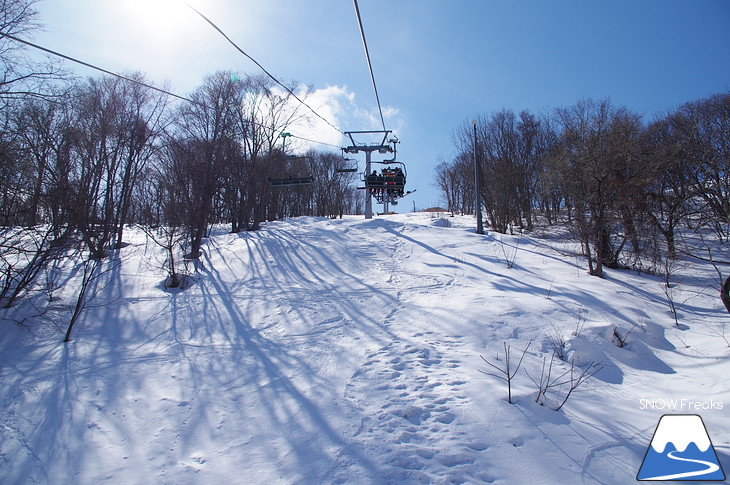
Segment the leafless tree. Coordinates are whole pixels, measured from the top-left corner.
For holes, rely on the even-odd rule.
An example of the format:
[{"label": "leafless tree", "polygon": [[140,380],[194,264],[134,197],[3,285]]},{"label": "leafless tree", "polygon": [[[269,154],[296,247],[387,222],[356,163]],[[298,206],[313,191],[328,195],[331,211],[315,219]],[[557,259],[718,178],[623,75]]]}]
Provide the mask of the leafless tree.
[{"label": "leafless tree", "polygon": [[54,237],[52,228],[48,225],[26,228],[22,227],[4,228],[0,230],[0,300],[3,308],[10,308],[18,298],[29,291],[39,275],[49,261],[60,256],[60,249]]},{"label": "leafless tree", "polygon": [[730,241],[730,93],[724,93],[687,104],[680,108],[678,114],[685,119],[684,141],[690,161],[694,166],[693,176],[690,183],[697,187],[699,197],[707,210],[701,211],[707,216],[701,222],[715,231],[721,241]]},{"label": "leafless tree", "polygon": [[473,214],[475,211],[475,194],[474,173],[473,150],[468,152],[461,151],[451,163],[443,161],[436,167],[436,184],[440,191],[447,205],[447,209],[454,214],[458,213],[465,214]]},{"label": "leafless tree", "polygon": [[[497,373],[491,372],[479,371],[485,374],[496,377],[506,382],[508,391],[508,403],[513,404],[511,389],[513,379],[519,370],[526,353],[530,346],[531,342],[527,344],[516,366],[512,368],[511,355],[511,347],[504,341],[504,363],[502,366],[492,363],[480,355],[481,359],[491,367],[497,371]],[[499,356],[497,356],[497,360],[499,360]]]},{"label": "leafless tree", "polygon": [[67,343],[71,341],[73,329],[78,322],[85,310],[89,307],[90,303],[110,285],[113,280],[111,278],[121,265],[121,260],[117,259],[110,259],[102,260],[97,258],[90,254],[89,258],[82,260],[79,264],[80,268],[78,272],[80,280],[76,299],[63,341]]},{"label": "leafless tree", "polygon": [[74,116],[71,132],[68,166],[68,188],[70,192],[68,212],[71,224],[79,233],[94,258],[103,258],[112,243],[121,244],[124,224],[128,216],[134,185],[141,170],[155,149],[154,138],[160,131],[160,118],[164,103],[160,97],[149,93],[146,88],[115,78],[92,78],[76,89],[73,96]]},{"label": "leafless tree", "polygon": [[0,192],[2,196],[0,205],[1,223],[5,226],[0,237],[0,272],[3,281],[0,297],[5,307],[9,307],[32,287],[37,277],[51,259],[59,257],[62,241],[68,233],[64,220],[54,217],[50,200],[51,190],[50,175],[58,144],[58,124],[53,113],[63,111],[62,106],[56,103],[51,104],[34,98],[15,101],[14,109],[5,112],[5,128],[0,135]]},{"label": "leafless tree", "polygon": [[123,242],[123,232],[125,224],[129,221],[132,208],[133,196],[139,177],[144,171],[147,164],[160,148],[160,142],[162,131],[167,121],[166,117],[167,99],[161,94],[137,84],[126,83],[122,94],[124,103],[119,126],[119,135],[122,140],[122,155],[117,182],[116,199],[115,203],[116,246],[121,246]]},{"label": "leafless tree", "polygon": [[464,123],[453,136],[460,154],[452,165],[441,165],[437,171],[437,183],[449,204],[465,199],[457,194],[468,187],[474,187],[474,150],[477,150],[481,171],[480,190],[487,218],[493,231],[504,233],[513,225],[531,230],[533,225],[533,208],[537,205],[538,181],[542,159],[546,152],[546,138],[540,119],[525,110],[518,115],[508,110],[502,110],[487,117],[481,116],[477,119],[477,135],[475,141],[473,125]]},{"label": "leafless tree", "polygon": [[603,266],[617,267],[619,254],[627,238],[625,234],[617,243],[613,238],[622,222],[630,234],[631,228],[620,215],[628,213],[631,205],[629,199],[636,190],[637,177],[641,174],[640,159],[637,154],[638,138],[641,133],[641,125],[639,117],[622,108],[615,108],[607,101],[596,102],[584,99],[571,107],[559,109],[556,113],[562,126],[561,155],[553,167],[564,178],[566,191],[574,206],[575,213],[573,220],[588,259],[589,273],[595,276],[603,277]]},{"label": "leafless tree", "polygon": [[355,178],[356,174],[336,171],[342,157],[336,153],[317,152],[313,150],[308,154],[313,163],[314,184],[313,191],[314,215],[325,217],[342,217],[346,211],[352,211],[349,194],[353,190],[351,185]]},{"label": "leafless tree", "polygon": [[692,183],[693,165],[687,156],[686,139],[683,134],[686,130],[686,121],[682,115],[672,114],[651,124],[645,131],[643,138],[644,151],[649,159],[647,165],[652,178],[646,183],[644,203],[641,212],[645,214],[664,239],[668,257],[672,259],[677,257],[676,232],[682,221],[687,219],[692,213],[690,202],[696,194],[696,186]]},{"label": "leafless tree", "polygon": [[[602,276],[604,267],[629,267],[661,273],[664,258],[676,258],[678,250],[678,231],[683,224],[699,233],[711,230],[721,244],[730,239],[730,93],[722,93],[689,103],[647,125],[637,114],[609,102],[587,99],[538,117],[525,112],[517,116],[507,109],[478,118],[476,148],[481,163],[482,178],[479,182],[487,218],[493,230],[503,232],[515,225],[529,229],[538,211],[551,224],[566,220],[583,247],[590,275]],[[437,166],[435,182],[450,210],[457,211],[473,201],[475,146],[473,125],[465,123],[454,132],[455,158]],[[691,248],[681,248],[684,253],[698,253]]]},{"label": "leafless tree", "polygon": [[25,223],[24,214],[27,210],[29,194],[32,190],[26,176],[28,167],[24,160],[22,146],[18,137],[17,131],[13,125],[8,111],[4,110],[0,112],[0,121],[2,127],[0,131],[0,226],[12,226]]},{"label": "leafless tree", "polygon": [[178,256],[185,252],[185,246],[188,239],[188,234],[185,228],[186,205],[188,201],[181,192],[180,187],[175,185],[175,180],[168,177],[164,163],[160,163],[152,168],[148,168],[142,181],[142,186],[144,193],[141,198],[139,210],[139,221],[142,229],[150,240],[163,249],[165,256],[162,266],[168,275],[165,286],[169,288],[180,288],[184,283],[185,275],[180,269],[182,265]]},{"label": "leafless tree", "polygon": [[67,222],[61,213],[67,206],[58,189],[67,189],[64,180],[68,178],[67,165],[59,160],[68,154],[63,152],[68,148],[68,139],[73,116],[66,99],[61,97],[54,102],[32,98],[16,103],[16,108],[13,112],[13,122],[25,168],[22,172],[27,184],[27,203],[23,219],[25,224],[32,226],[40,223],[51,224],[61,233],[63,225]]},{"label": "leafless tree", "polygon": [[172,136],[168,140],[166,158],[168,162],[166,176],[175,181],[175,188],[187,201],[185,222],[190,236],[190,258],[197,259],[200,255],[202,241],[207,232],[209,224],[214,221],[214,210],[227,167],[240,157],[241,146],[236,137],[236,131],[240,107],[237,102],[241,100],[241,86],[228,73],[219,72],[208,77],[190,96],[194,102],[179,106],[175,116]]},{"label": "leafless tree", "polygon": [[299,103],[293,104],[291,92],[298,88],[294,85],[290,86],[290,93],[276,88],[269,79],[261,76],[250,76],[244,80],[237,127],[244,150],[241,168],[246,174],[238,210],[239,218],[238,227],[256,231],[263,220],[276,218],[281,201],[275,198],[309,191],[298,187],[294,190],[276,191],[270,190],[268,179],[273,171],[287,164],[286,156],[294,146],[284,147],[285,139],[282,135],[290,125],[302,120]]},{"label": "leafless tree", "polygon": [[53,97],[54,93],[49,90],[48,86],[62,77],[62,73],[58,64],[48,60],[42,63],[36,61],[26,53],[25,46],[8,37],[26,38],[31,35],[41,27],[37,12],[33,7],[39,0],[0,0],[0,102],[5,110],[8,102],[29,97]]}]

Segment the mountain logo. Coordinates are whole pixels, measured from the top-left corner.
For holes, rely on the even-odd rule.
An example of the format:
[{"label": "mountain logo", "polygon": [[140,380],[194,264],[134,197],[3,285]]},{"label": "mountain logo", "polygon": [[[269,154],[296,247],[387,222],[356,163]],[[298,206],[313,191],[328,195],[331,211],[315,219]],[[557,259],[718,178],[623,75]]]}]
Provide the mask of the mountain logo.
[{"label": "mountain logo", "polygon": [[697,415],[664,415],[660,419],[637,476],[637,480],[642,481],[646,480],[663,481],[681,480],[722,481],[726,478],[701,417]]}]

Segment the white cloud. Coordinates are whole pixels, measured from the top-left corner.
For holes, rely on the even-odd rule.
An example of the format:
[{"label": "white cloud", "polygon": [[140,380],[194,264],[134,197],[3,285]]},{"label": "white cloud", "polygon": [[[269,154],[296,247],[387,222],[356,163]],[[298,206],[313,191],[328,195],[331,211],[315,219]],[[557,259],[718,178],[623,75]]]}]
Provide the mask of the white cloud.
[{"label": "white cloud", "polygon": [[[353,131],[380,130],[382,124],[376,107],[372,109],[362,108],[354,92],[350,91],[347,86],[340,86],[335,85],[317,89],[307,94],[303,92],[296,94],[302,99],[327,122],[302,106],[295,107],[303,117],[287,129],[296,136],[339,147],[351,144],[349,140],[333,128],[330,124],[343,131]],[[388,127],[402,128],[405,123],[397,108],[386,106],[382,111]],[[299,147],[302,151],[312,148],[322,149],[335,148],[320,144],[308,143],[299,140]],[[293,103],[298,104],[295,99]]]}]

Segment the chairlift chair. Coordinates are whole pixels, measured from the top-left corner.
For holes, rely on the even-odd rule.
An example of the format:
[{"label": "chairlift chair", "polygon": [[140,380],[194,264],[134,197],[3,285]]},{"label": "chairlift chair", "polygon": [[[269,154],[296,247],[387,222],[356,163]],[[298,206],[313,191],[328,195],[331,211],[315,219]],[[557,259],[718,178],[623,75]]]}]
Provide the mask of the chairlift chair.
[{"label": "chairlift chair", "polygon": [[374,172],[369,174],[363,174],[363,181],[368,194],[376,198],[379,203],[386,201],[393,203],[405,195],[405,187],[407,175],[405,164],[391,160],[387,160],[382,162],[370,162],[373,164],[380,164],[384,166],[380,174]]},{"label": "chairlift chair", "polygon": [[335,169],[335,173],[357,173],[358,169],[356,161],[353,159],[346,158],[341,160],[336,164]]},{"label": "chairlift chair", "polygon": [[313,184],[313,178],[310,176],[306,177],[299,177],[277,178],[270,178],[268,179],[271,186],[288,186],[309,185]]},{"label": "chairlift chair", "polygon": [[[304,173],[300,170],[297,175],[290,171],[288,175],[284,177],[269,177],[268,179],[270,186],[294,186],[309,185],[313,184],[313,177],[311,173],[311,166],[309,173]],[[290,155],[285,158],[291,161],[296,161],[310,159],[311,161],[311,157]]]}]

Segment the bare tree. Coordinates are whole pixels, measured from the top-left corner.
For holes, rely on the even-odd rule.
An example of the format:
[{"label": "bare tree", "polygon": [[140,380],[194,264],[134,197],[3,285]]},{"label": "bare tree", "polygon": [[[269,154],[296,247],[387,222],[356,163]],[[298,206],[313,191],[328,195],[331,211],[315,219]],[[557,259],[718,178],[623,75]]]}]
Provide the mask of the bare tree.
[{"label": "bare tree", "polygon": [[121,260],[101,260],[90,254],[90,257],[80,262],[80,281],[76,300],[63,342],[67,343],[71,341],[73,329],[85,310],[89,307],[89,304],[113,281],[108,277],[120,268]]},{"label": "bare tree", "polygon": [[54,194],[55,185],[69,174],[58,174],[59,158],[63,156],[61,152],[66,144],[69,131],[72,121],[71,110],[63,97],[55,102],[30,98],[18,103],[13,113],[13,122],[21,152],[26,168],[23,172],[28,188],[27,209],[23,218],[26,224],[31,226],[41,223],[51,224],[58,227],[67,221],[53,215],[58,215],[57,205],[61,200],[51,200]]},{"label": "bare tree", "polygon": [[480,152],[481,170],[482,177],[480,181],[482,198],[488,219],[492,230],[502,233],[506,233],[510,224],[520,218],[520,203],[518,193],[521,175],[518,166],[519,139],[515,125],[516,121],[514,113],[510,111],[504,110],[493,114],[488,119],[480,118],[477,122],[478,137],[477,148]]},{"label": "bare tree", "polygon": [[[282,134],[295,122],[302,120],[299,103],[293,104],[292,92],[297,88],[293,84],[288,93],[275,88],[269,79],[261,76],[254,76],[247,79],[239,113],[238,124],[244,149],[244,157],[245,169],[248,173],[239,211],[241,218],[240,225],[249,230],[257,230],[264,219],[275,219],[282,201],[274,198],[307,191],[301,187],[293,190],[271,191],[268,182],[272,170],[287,164],[286,153],[294,147],[290,146],[288,151],[283,145],[284,141]],[[278,143],[282,143],[281,150],[277,148]]]},{"label": "bare tree", "polygon": [[219,72],[206,78],[201,86],[191,94],[192,103],[181,105],[177,111],[167,154],[168,163],[166,176],[175,181],[175,189],[187,198],[186,223],[190,237],[190,258],[195,259],[199,257],[203,238],[207,232],[209,224],[214,220],[214,209],[227,166],[240,157],[239,151],[241,146],[236,137],[236,126],[241,95],[241,85],[234,80],[229,73]]},{"label": "bare tree", "polygon": [[142,229],[150,240],[164,250],[165,258],[162,265],[168,276],[165,282],[166,288],[179,288],[185,284],[185,275],[181,269],[182,265],[178,256],[184,253],[188,235],[184,225],[187,199],[181,194],[180,187],[175,185],[175,181],[166,176],[167,172],[164,163],[159,163],[145,171],[141,186],[144,193],[140,202],[139,213],[139,220]]},{"label": "bare tree", "polygon": [[58,64],[49,60],[44,63],[35,62],[25,54],[24,46],[9,37],[27,37],[40,28],[37,11],[33,8],[38,0],[0,0],[0,103],[6,105],[9,101],[31,97],[54,97],[53,93],[48,90],[48,86],[63,76]]},{"label": "bare tree", "polygon": [[633,193],[637,174],[641,173],[640,160],[637,154],[638,138],[641,132],[640,118],[622,108],[615,108],[607,101],[595,102],[591,100],[584,100],[571,107],[555,111],[562,125],[561,156],[553,167],[565,179],[565,188],[576,212],[573,220],[588,259],[589,273],[595,276],[603,277],[603,266],[617,267],[619,254],[626,240],[625,236],[615,244],[612,238],[621,223],[619,215]]},{"label": "bare tree", "polygon": [[105,78],[91,78],[74,93],[74,107],[73,144],[70,181],[69,187],[72,191],[68,209],[71,223],[80,234],[93,259],[100,259],[105,256],[110,242],[116,233],[114,213],[115,185],[121,154],[120,140],[116,137],[118,130],[116,123],[121,104],[119,96],[119,81]]},{"label": "bare tree", "polygon": [[441,162],[436,168],[436,184],[440,191],[447,205],[447,209],[454,214],[458,213],[465,214],[473,214],[475,211],[475,193],[473,151],[468,152],[462,151],[450,162]]},{"label": "bare tree", "polygon": [[[700,233],[710,230],[721,244],[730,239],[730,92],[688,103],[646,127],[638,115],[608,102],[586,99],[538,118],[524,112],[517,116],[507,109],[478,119],[476,149],[481,161],[482,178],[479,182],[487,218],[493,230],[503,232],[516,225],[530,230],[537,211],[541,211],[550,225],[565,219],[580,242],[588,263],[588,273],[601,277],[605,267],[620,268],[631,266],[641,270],[660,271],[665,257],[672,259],[681,251],[700,257],[704,249],[678,248],[678,231],[683,224]],[[455,158],[437,166],[435,182],[451,211],[473,212],[475,143],[472,126],[465,123],[454,132]]]},{"label": "bare tree", "polygon": [[32,189],[27,178],[28,166],[23,156],[23,152],[17,131],[13,125],[7,110],[2,110],[0,114],[2,126],[0,130],[0,226],[12,226],[25,223],[24,216],[27,211],[29,195]]},{"label": "bare tree", "polygon": [[1,298],[5,307],[9,307],[30,289],[49,260],[59,256],[62,241],[68,233],[62,221],[54,217],[47,204],[50,185],[48,176],[58,142],[56,135],[58,126],[52,113],[62,110],[58,104],[51,104],[32,98],[16,101],[13,111],[5,111],[5,128],[0,134],[0,200],[0,222],[7,227],[0,232],[0,274],[2,278]]},{"label": "bare tree", "polygon": [[0,299],[4,308],[10,308],[17,299],[26,294],[31,290],[39,275],[53,261],[57,261],[63,257],[65,249],[59,240],[54,236],[54,228],[50,225],[43,225],[29,228],[15,227],[0,230],[0,276],[1,280],[0,293]]},{"label": "bare tree", "polygon": [[313,162],[313,173],[317,175],[314,181],[313,194],[314,215],[325,217],[342,217],[346,210],[352,210],[348,203],[348,193],[356,174],[336,171],[341,158],[338,154],[330,153],[322,153],[310,150],[309,155]]},{"label": "bare tree", "polygon": [[[494,364],[487,360],[481,355],[481,359],[491,367],[497,371],[497,373],[480,371],[485,374],[496,377],[506,382],[508,390],[508,403],[513,404],[511,389],[513,379],[519,370],[526,353],[530,346],[531,342],[526,346],[516,367],[511,367],[511,347],[504,341],[504,366],[499,366]],[[499,356],[497,356],[497,360],[499,360]]]},{"label": "bare tree", "polygon": [[706,209],[701,212],[706,216],[700,222],[713,230],[721,241],[730,241],[730,93],[725,93],[684,105],[679,111],[685,122],[684,143],[694,169],[691,183],[700,190],[698,194]]},{"label": "bare tree", "polygon": [[516,116],[512,111],[502,110],[487,117],[481,116],[477,119],[477,138],[475,142],[471,124],[463,124],[456,132],[454,138],[460,154],[452,165],[441,165],[437,173],[437,183],[449,204],[453,204],[459,198],[456,192],[474,186],[474,156],[475,144],[479,156],[481,172],[480,189],[487,218],[493,231],[504,233],[514,225],[531,230],[533,225],[533,210],[538,200],[538,177],[548,138],[545,134],[540,120],[525,110]]},{"label": "bare tree", "polygon": [[161,94],[137,84],[126,83],[121,94],[123,99],[123,105],[119,122],[119,131],[118,135],[121,139],[122,152],[117,183],[115,206],[116,246],[121,246],[123,242],[123,232],[125,224],[129,221],[129,217],[132,206],[133,195],[138,179],[149,161],[159,149],[159,143],[164,126],[166,122],[165,115],[167,105],[166,98]]},{"label": "bare tree", "polygon": [[684,135],[686,120],[682,115],[673,114],[651,124],[645,131],[643,138],[644,151],[649,159],[647,164],[652,178],[646,184],[644,205],[641,212],[646,214],[653,225],[663,235],[669,259],[676,258],[677,253],[676,242],[676,232],[682,221],[691,216],[690,202],[696,193],[696,185],[691,183],[693,171],[692,164],[689,159]]}]

